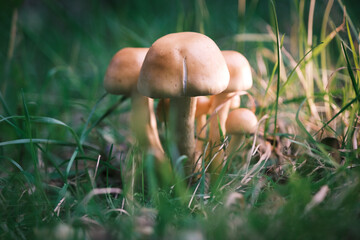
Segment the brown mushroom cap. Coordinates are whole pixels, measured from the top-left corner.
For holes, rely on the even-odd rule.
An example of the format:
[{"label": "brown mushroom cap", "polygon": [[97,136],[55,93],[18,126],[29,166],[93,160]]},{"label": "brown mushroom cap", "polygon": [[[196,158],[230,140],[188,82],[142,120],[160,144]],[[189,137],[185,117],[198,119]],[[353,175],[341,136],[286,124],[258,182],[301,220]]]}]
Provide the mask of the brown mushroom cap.
[{"label": "brown mushroom cap", "polygon": [[208,37],[199,33],[187,32],[169,34],[162,37],[153,43],[146,56],[139,75],[138,88],[139,92],[146,96],[153,98],[164,98],[201,96],[217,94],[223,91],[227,87],[229,80],[229,72],[225,61],[217,45]]},{"label": "brown mushroom cap", "polygon": [[230,79],[229,83],[227,87],[223,92],[226,93],[239,91],[243,91],[251,88],[253,82],[251,73],[251,69],[250,65],[248,61],[243,55],[236,51],[229,50],[227,51],[222,51],[222,53],[226,61],[229,71],[230,75]]},{"label": "brown mushroom cap", "polygon": [[104,80],[104,87],[106,91],[112,94],[123,95],[130,95],[133,90],[137,88],[137,83],[141,67],[147,52],[148,52],[148,48],[123,48],[116,53],[111,60],[106,72]]},{"label": "brown mushroom cap", "polygon": [[250,133],[254,133],[256,129],[257,125],[257,118],[253,112],[248,109],[243,108],[239,108],[230,112],[227,119],[226,124],[226,129],[228,134],[237,134]]}]

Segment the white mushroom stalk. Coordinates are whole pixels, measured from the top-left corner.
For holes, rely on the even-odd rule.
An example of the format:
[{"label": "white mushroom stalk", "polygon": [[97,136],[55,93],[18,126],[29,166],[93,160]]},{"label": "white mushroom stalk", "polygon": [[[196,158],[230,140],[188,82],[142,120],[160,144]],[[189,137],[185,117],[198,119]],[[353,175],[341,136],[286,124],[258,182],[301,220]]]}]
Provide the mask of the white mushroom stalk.
[{"label": "white mushroom stalk", "polygon": [[199,172],[201,169],[202,164],[202,160],[201,156],[203,153],[204,144],[206,137],[207,133],[206,129],[207,115],[209,111],[211,102],[209,97],[204,96],[198,96],[197,99],[195,116],[196,126],[196,136],[197,136],[196,140],[195,153],[195,159],[196,163],[195,168],[195,173]]},{"label": "white mushroom stalk", "polygon": [[[163,37],[154,42],[147,54],[141,69],[138,84],[138,89],[141,94],[153,98],[170,98],[170,116],[169,123],[171,140],[176,141],[177,151],[171,151],[173,160],[175,160],[181,155],[186,155],[188,158],[188,163],[185,168],[187,174],[191,174],[194,166],[195,148],[194,127],[196,100],[195,96],[203,96],[217,94],[221,92],[227,87],[229,79],[229,72],[227,68],[225,60],[216,44],[209,38],[203,34],[191,32],[169,34]],[[218,79],[224,79],[224,81],[218,81]]]}]

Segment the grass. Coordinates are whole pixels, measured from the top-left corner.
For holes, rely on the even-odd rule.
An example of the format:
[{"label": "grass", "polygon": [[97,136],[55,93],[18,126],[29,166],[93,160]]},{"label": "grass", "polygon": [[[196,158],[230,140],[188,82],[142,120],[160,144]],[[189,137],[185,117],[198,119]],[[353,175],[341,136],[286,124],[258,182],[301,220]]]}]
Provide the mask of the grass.
[{"label": "grass", "polygon": [[[0,62],[2,66],[0,88],[0,239],[87,239],[356,239],[360,237],[359,110],[359,19],[353,9],[357,9],[358,3],[337,0],[331,1],[242,1],[167,1],[126,1],[105,3],[95,0],[75,3],[46,0],[1,2]],[[247,95],[242,95],[242,107],[254,108],[260,121],[257,133],[246,138],[234,156],[230,169],[221,176],[216,187],[208,191],[205,176],[189,189],[182,185],[184,179],[180,177],[174,187],[160,186],[152,156],[141,155],[129,129],[130,99],[105,94],[102,82],[107,65],[115,52],[124,47],[148,47],[158,38],[168,33],[177,31],[195,31],[202,32],[214,39],[221,49],[237,50],[248,58],[253,71],[254,85]],[[166,143],[165,125],[159,125],[161,140]],[[338,145],[338,149],[328,147],[329,140]]]}]

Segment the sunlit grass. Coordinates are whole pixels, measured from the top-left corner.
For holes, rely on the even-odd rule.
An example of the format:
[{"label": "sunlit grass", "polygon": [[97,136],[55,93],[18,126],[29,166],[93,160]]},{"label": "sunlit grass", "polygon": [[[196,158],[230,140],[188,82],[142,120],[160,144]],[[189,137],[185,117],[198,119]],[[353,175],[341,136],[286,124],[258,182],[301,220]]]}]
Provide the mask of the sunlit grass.
[{"label": "sunlit grass", "polygon": [[[320,239],[359,238],[360,188],[359,155],[359,36],[356,24],[359,20],[347,14],[341,1],[295,1],[287,4],[274,0],[274,9],[269,1],[241,1],[221,4],[216,1],[177,2],[173,4],[156,1],[150,4],[139,1],[124,3],[101,4],[97,1],[91,1],[86,5],[75,3],[71,4],[42,0],[40,5],[28,2],[4,8],[8,11],[1,15],[2,23],[0,61],[3,68],[0,92],[0,239],[52,238],[57,239],[159,239],[280,239]],[[168,179],[167,173],[156,168],[154,158],[141,152],[129,129],[130,102],[126,97],[106,95],[102,85],[104,73],[113,54],[123,47],[149,47],[153,41],[165,34],[177,31],[197,31],[209,35],[223,49],[237,50],[249,59],[255,84],[248,94],[242,95],[241,107],[253,108],[259,120],[257,132],[246,137],[237,152],[230,156],[232,163],[228,170],[222,172],[215,186],[209,186],[208,176],[204,174],[211,159],[204,159],[202,175],[192,187],[188,185],[185,176],[178,174],[170,184],[160,183],[161,179]],[[165,124],[159,124],[160,137],[165,147],[169,146]],[[338,147],[329,148],[328,141],[333,141]],[[224,136],[223,147],[227,146],[229,138]],[[171,161],[180,165],[184,158]],[[315,3],[313,15],[310,2]]]}]

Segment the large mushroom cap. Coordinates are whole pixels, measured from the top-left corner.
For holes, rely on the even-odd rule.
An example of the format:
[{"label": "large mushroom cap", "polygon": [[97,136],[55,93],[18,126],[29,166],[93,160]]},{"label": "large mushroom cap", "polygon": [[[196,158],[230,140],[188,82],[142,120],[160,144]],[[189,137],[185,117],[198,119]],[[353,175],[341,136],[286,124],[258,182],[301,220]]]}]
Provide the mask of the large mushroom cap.
[{"label": "large mushroom cap", "polygon": [[147,52],[149,48],[123,48],[116,53],[112,59],[107,69],[104,80],[104,87],[106,91],[112,94],[123,95],[128,95],[137,87],[137,83],[141,67]]},{"label": "large mushroom cap", "polygon": [[251,69],[250,65],[248,61],[243,55],[236,51],[229,50],[227,51],[222,51],[222,53],[226,61],[230,74],[230,80],[228,85],[224,93],[231,92],[242,91],[247,90],[251,88],[253,82],[251,73]]},{"label": "large mushroom cap", "polygon": [[230,112],[227,119],[226,124],[226,129],[227,133],[232,134],[254,133],[256,129],[257,123],[257,118],[253,112],[248,109],[243,108],[239,108]]},{"label": "large mushroom cap", "polygon": [[162,37],[153,43],[146,56],[141,70],[138,85],[139,92],[146,96],[153,98],[169,98],[186,96],[190,97],[194,96],[218,94],[223,91],[227,87],[229,80],[229,72],[225,61],[218,46],[208,37],[199,33],[187,32],[169,34]]}]

